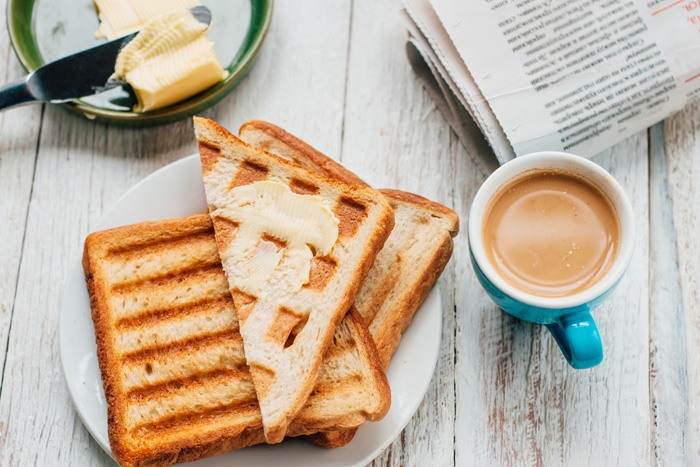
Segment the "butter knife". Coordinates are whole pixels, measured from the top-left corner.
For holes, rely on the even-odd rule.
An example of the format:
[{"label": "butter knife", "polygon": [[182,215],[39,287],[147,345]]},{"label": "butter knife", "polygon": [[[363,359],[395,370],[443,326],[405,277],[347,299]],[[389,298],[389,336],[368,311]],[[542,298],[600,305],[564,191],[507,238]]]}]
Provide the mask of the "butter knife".
[{"label": "butter knife", "polygon": [[[134,38],[137,32],[106,43],[51,62],[37,69],[18,82],[0,88],[0,110],[23,104],[43,102],[60,103],[106,91],[125,83],[110,79],[114,71],[117,57],[122,47]],[[197,6],[189,9],[193,16],[199,21],[205,24],[210,24],[212,19],[210,10],[203,6]]]}]

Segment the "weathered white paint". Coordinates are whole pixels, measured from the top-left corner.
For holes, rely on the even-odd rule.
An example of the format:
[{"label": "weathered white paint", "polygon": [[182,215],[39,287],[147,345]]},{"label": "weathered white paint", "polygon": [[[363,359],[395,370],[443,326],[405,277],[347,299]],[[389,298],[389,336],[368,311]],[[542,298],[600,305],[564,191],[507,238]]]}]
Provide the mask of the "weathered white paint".
[{"label": "weathered white paint", "polygon": [[276,124],[306,140],[310,141],[321,151],[330,155],[339,154],[341,140],[351,7],[351,1],[346,0],[330,2],[309,1],[297,2],[276,1],[270,30],[254,68],[234,92],[221,103],[204,114],[236,132],[242,123],[251,119],[262,119]]},{"label": "weathered white paint", "polygon": [[[38,137],[42,110],[41,106],[15,108],[10,112],[0,112],[0,361],[4,361],[9,329],[15,301],[15,293],[25,229],[25,224],[34,173]],[[8,35],[3,33],[0,37],[0,61],[3,65],[0,78],[4,84],[21,79],[25,74],[18,62],[11,47]],[[5,24],[5,9],[0,10],[0,24]]]},{"label": "weathered white paint", "polygon": [[657,235],[652,238],[653,287],[650,299],[652,315],[651,337],[653,346],[651,384],[655,414],[654,450],[655,460],[659,465],[699,464],[700,460],[700,410],[697,405],[700,400],[700,246],[700,211],[698,178],[700,174],[700,106],[695,103],[667,120],[664,127],[663,142],[659,131],[651,134],[658,139],[657,150],[653,156],[651,184],[652,203],[657,202],[651,213],[651,230]]}]

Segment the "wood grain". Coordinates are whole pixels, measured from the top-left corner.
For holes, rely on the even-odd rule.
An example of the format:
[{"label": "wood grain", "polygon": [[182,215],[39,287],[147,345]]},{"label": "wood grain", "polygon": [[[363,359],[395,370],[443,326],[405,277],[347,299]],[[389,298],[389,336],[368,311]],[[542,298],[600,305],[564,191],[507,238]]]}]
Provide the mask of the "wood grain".
[{"label": "wood grain", "polygon": [[61,292],[67,271],[80,255],[81,238],[87,226],[89,209],[85,209],[91,194],[90,172],[91,164],[85,163],[97,141],[93,124],[77,117],[68,117],[59,109],[47,109],[44,121],[28,218],[5,372],[2,398],[0,402],[0,418],[5,421],[1,465],[20,465],[21,461],[39,464],[72,464],[104,461],[107,457],[96,448],[91,451],[99,457],[86,456],[86,449],[94,443],[76,415],[65,387],[58,354],[57,326]]},{"label": "wood grain", "polygon": [[657,140],[652,152],[651,201],[651,256],[653,287],[650,297],[651,315],[651,353],[650,384],[654,413],[654,426],[652,442],[654,461],[659,465],[694,465],[700,458],[700,411],[697,405],[700,395],[700,318],[697,312],[700,301],[700,239],[697,233],[700,228],[700,206],[697,201],[700,194],[697,183],[700,172],[700,161],[697,156],[700,145],[700,106],[695,103],[668,119],[662,133],[658,127],[651,134]]},{"label": "wood grain", "polygon": [[[0,113],[0,189],[0,362],[4,363],[11,320],[14,311],[15,295],[26,223],[26,219],[33,179],[42,110],[42,106],[28,106],[13,109]],[[0,37],[0,63],[5,64],[0,75],[3,82],[13,82],[23,77],[25,73],[16,58],[7,35],[3,33]],[[5,24],[5,8],[0,13],[0,24]],[[0,380],[0,395],[3,387]],[[0,440],[2,431],[0,427]]]},{"label": "wood grain", "polygon": [[231,96],[205,114],[236,133],[243,122],[253,119],[266,120],[313,144],[318,149],[326,154],[335,155],[339,153],[341,141],[351,4],[349,0],[329,2],[309,1],[276,2],[270,30],[254,68]]}]

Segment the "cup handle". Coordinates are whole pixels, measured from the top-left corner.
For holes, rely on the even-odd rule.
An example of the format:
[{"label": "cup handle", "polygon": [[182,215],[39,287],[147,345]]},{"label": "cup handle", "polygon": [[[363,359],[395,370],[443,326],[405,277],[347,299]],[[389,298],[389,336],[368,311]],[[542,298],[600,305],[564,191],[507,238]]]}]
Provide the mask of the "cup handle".
[{"label": "cup handle", "polygon": [[585,369],[598,365],[603,359],[603,347],[597,327],[592,317],[588,311],[581,311],[562,316],[555,322],[546,325],[570,365],[576,369]]}]

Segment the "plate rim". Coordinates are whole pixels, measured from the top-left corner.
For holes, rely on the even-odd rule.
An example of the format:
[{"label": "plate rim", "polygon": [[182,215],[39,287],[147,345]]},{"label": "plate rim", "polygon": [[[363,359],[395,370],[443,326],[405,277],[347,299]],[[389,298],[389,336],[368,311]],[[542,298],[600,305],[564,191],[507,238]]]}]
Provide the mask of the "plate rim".
[{"label": "plate rim", "polygon": [[[429,349],[432,355],[429,366],[431,372],[417,392],[421,396],[415,398],[415,402],[411,404],[410,409],[411,414],[400,421],[380,445],[358,462],[345,465],[356,466],[363,466],[377,457],[389,446],[393,443],[411,421],[424,401],[435,374],[442,344],[443,304],[437,281],[417,310],[416,314],[420,313],[422,308],[427,302],[434,300],[436,326],[438,331],[436,339],[430,339],[433,344]],[[84,283],[84,276],[82,270],[82,260],[76,259],[69,271],[63,287],[58,327],[59,355],[61,362],[61,367],[73,407],[79,415],[81,422],[95,441],[109,456],[113,458],[109,441],[108,432],[104,444],[100,441],[103,436],[96,436],[95,427],[86,422],[87,417],[83,415],[85,409],[76,399],[77,394],[74,390],[74,384],[69,379],[68,365],[66,361],[66,340],[63,336],[63,323],[66,318],[66,304],[70,291],[70,285],[75,275]],[[176,160],[152,172],[126,190],[111,206],[89,232],[93,232],[103,228],[103,224],[112,216],[132,193],[168,171],[174,170],[181,165],[191,164],[194,159],[198,159],[199,155],[195,153]],[[413,318],[404,332],[408,331],[413,323]],[[100,377],[100,390],[103,394],[102,382]],[[396,397],[392,389],[392,400]],[[389,366],[387,373],[392,370]]]},{"label": "plate rim", "polygon": [[[157,125],[174,122],[196,114],[214,105],[231,92],[249,72],[259,53],[270,27],[275,0],[249,0],[253,9],[260,8],[260,18],[256,23],[252,14],[251,23],[256,29],[252,41],[237,61],[236,66],[228,70],[229,74],[222,83],[175,104],[149,112],[131,112],[111,110],[91,105],[77,99],[59,105],[63,108],[88,118],[124,126],[143,125]],[[23,45],[21,28],[16,24],[17,9],[27,8],[27,0],[8,0],[6,4],[6,23],[12,48],[17,58],[26,72],[30,73],[38,68]],[[31,30],[25,33],[33,37],[35,33]],[[31,0],[32,11],[37,0]],[[29,20],[33,21],[33,10]]]}]

